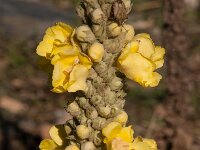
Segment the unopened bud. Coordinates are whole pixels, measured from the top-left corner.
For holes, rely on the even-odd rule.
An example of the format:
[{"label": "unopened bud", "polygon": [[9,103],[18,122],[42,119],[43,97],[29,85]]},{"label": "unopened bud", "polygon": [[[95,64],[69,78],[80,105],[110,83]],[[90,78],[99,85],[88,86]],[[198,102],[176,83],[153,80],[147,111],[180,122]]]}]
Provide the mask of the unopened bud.
[{"label": "unopened bud", "polygon": [[127,12],[127,14],[130,12],[132,7],[131,0],[122,0],[126,8]]},{"label": "unopened bud", "polygon": [[80,114],[81,112],[81,111],[77,103],[75,102],[73,102],[68,105],[67,110],[72,116],[76,116]]},{"label": "unopened bud", "polygon": [[120,112],[115,118],[114,121],[116,121],[124,125],[125,124],[126,124],[128,120],[128,116],[126,112],[124,111]]},{"label": "unopened bud", "polygon": [[109,115],[111,111],[111,108],[108,106],[104,106],[106,107],[98,107],[98,111],[101,116],[107,118]]},{"label": "unopened bud", "polygon": [[108,28],[108,35],[111,37],[115,37],[119,35],[120,35],[121,31],[122,31],[122,27],[120,26],[116,23],[110,23],[112,24],[108,25],[107,30]]},{"label": "unopened bud", "polygon": [[80,150],[78,146],[76,145],[71,145],[69,146],[68,146],[64,149],[67,150]]},{"label": "unopened bud", "polygon": [[76,127],[76,131],[79,138],[84,139],[88,138],[90,134],[90,129],[84,125],[80,125]]},{"label": "unopened bud", "polygon": [[133,26],[132,26],[128,24],[124,24],[122,29],[123,30],[121,31],[126,33],[126,41],[128,42],[132,40],[135,34],[135,32]]},{"label": "unopened bud", "polygon": [[106,123],[106,119],[105,118],[97,117],[97,118],[92,120],[92,127],[97,130],[101,130],[104,126]]},{"label": "unopened bud", "polygon": [[82,144],[81,149],[82,150],[96,150],[96,148],[94,144],[92,143],[94,142],[89,142],[91,141],[87,142],[86,142]]},{"label": "unopened bud", "polygon": [[91,15],[92,17],[92,22],[94,23],[101,24],[105,19],[105,15],[101,9],[102,8],[97,8],[99,9],[95,9],[92,13]]},{"label": "unopened bud", "polygon": [[105,52],[103,45],[97,42],[93,43],[95,44],[92,44],[88,50],[88,54],[93,61],[96,62],[100,62],[102,59],[104,55],[104,50]]},{"label": "unopened bud", "polygon": [[120,78],[116,77],[114,78],[113,78],[109,85],[112,91],[113,90],[117,90],[121,88],[122,88],[123,84],[122,85],[122,80]]},{"label": "unopened bud", "polygon": [[98,115],[98,114],[95,108],[93,107],[91,107],[87,109],[86,112],[86,116],[91,119],[93,119],[97,117]]},{"label": "unopened bud", "polygon": [[85,25],[83,25],[79,27],[76,29],[76,36],[79,41],[84,42],[93,42],[95,40],[95,36],[91,30],[89,26]]}]

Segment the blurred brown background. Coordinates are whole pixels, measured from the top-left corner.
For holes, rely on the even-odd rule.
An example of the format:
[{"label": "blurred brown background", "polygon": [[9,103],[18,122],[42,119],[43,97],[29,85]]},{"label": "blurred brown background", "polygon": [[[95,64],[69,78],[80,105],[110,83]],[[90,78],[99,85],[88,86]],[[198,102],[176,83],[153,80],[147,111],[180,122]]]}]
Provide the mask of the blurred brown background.
[{"label": "blurred brown background", "polygon": [[[5,150],[31,150],[38,149],[39,142],[43,138],[48,137],[48,129],[53,124],[57,124],[64,123],[69,117],[63,109],[66,103],[67,95],[61,95],[50,92],[50,86],[47,74],[39,67],[39,63],[38,57],[35,52],[36,47],[41,39],[46,28],[59,21],[68,23],[74,26],[78,26],[80,22],[75,12],[75,6],[78,0],[0,0],[0,149]],[[164,101],[167,96],[167,86],[165,78],[167,74],[165,65],[160,71],[164,78],[158,87],[154,88],[143,88],[128,80],[126,82],[128,95],[127,98],[126,109],[129,115],[129,123],[134,125],[135,134],[150,137],[154,137],[154,131],[161,123],[155,121],[155,108]],[[184,22],[190,46],[188,58],[189,60],[185,65],[196,69],[193,78],[198,78],[191,86],[195,87],[192,91],[188,93],[193,114],[190,119],[196,125],[190,128],[195,131],[194,138],[200,142],[200,86],[199,82],[200,70],[200,0],[185,0],[186,4],[186,12],[184,16]],[[163,0],[134,0],[133,10],[129,18],[128,22],[133,25],[137,33],[145,32],[150,33],[153,39],[157,45],[161,45],[163,40]],[[191,74],[183,74],[187,77]]]}]

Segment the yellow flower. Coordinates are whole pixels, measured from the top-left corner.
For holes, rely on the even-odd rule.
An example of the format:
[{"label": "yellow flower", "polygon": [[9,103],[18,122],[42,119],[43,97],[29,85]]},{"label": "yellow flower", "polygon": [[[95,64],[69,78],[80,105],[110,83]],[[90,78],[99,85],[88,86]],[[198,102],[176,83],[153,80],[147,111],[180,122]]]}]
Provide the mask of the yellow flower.
[{"label": "yellow flower", "polygon": [[122,125],[120,123],[116,122],[112,122],[109,124],[104,128],[103,127],[102,133],[105,137],[104,142],[106,145],[107,146],[107,150],[131,150],[132,148],[133,136],[133,132],[134,132],[131,127],[132,126],[126,127],[122,127]]},{"label": "yellow flower", "polygon": [[40,149],[43,150],[59,150],[63,149],[63,146],[64,148],[66,144],[65,141],[64,141],[67,135],[65,133],[64,127],[61,125],[55,125],[57,126],[53,126],[50,130],[49,132],[50,136],[53,139],[46,139],[42,140],[39,146]]},{"label": "yellow flower", "polygon": [[134,140],[133,145],[133,149],[136,150],[157,150],[157,145],[155,141],[151,139],[145,139],[144,137],[144,139],[140,137],[138,137]]},{"label": "yellow flower", "polygon": [[56,26],[50,27],[46,30],[46,32],[42,42],[41,41],[37,48],[37,54],[44,57],[49,58],[52,52],[55,45],[61,45],[65,43],[69,43],[71,36],[73,32],[73,31],[72,27],[61,22],[60,22],[55,25]]},{"label": "yellow flower", "polygon": [[142,33],[144,34],[139,34],[135,36],[131,42],[126,45],[118,59],[118,67],[127,77],[128,78],[137,82],[143,86],[146,87],[154,87],[158,85],[160,80],[161,80],[162,76],[156,72],[154,71],[157,69],[163,66],[164,61],[163,58],[165,53],[165,49],[158,46],[154,46],[154,44],[149,35]]},{"label": "yellow flower", "polygon": [[83,90],[83,91],[87,90],[86,80],[89,73],[89,69],[91,68],[92,63],[88,56],[82,53],[80,48],[79,46],[74,39],[75,30],[71,27],[70,26],[60,22],[55,25],[55,26],[48,28],[42,42],[41,41],[39,45],[37,48],[37,54],[51,60],[51,63],[54,67],[52,79],[52,84],[53,88],[52,91],[57,93],[61,93],[66,91],[71,92],[75,92],[79,90]]}]

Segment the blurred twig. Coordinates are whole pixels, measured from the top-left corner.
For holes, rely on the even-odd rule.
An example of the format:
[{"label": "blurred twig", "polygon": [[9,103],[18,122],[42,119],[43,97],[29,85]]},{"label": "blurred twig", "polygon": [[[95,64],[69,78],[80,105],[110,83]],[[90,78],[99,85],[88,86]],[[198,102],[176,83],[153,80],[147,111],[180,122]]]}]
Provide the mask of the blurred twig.
[{"label": "blurred twig", "polygon": [[145,137],[148,137],[146,138],[150,137],[155,127],[155,124],[157,120],[157,116],[155,110],[154,113],[153,112],[152,117],[150,121],[149,126],[146,133]]}]

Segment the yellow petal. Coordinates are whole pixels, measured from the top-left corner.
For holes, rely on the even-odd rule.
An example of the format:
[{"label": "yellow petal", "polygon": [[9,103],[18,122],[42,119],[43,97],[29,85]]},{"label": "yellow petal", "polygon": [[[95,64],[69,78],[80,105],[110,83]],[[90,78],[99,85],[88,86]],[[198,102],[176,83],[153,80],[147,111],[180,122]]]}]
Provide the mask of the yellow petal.
[{"label": "yellow petal", "polygon": [[157,150],[157,145],[155,141],[151,139],[144,139],[140,137],[139,137],[135,138],[135,139],[133,143],[133,149],[136,150]]},{"label": "yellow petal", "polygon": [[57,23],[55,26],[51,27],[51,29],[54,34],[54,38],[59,41],[63,43],[64,42],[67,40],[69,41],[70,39],[70,37],[73,31],[74,30],[70,29],[71,27],[68,28],[68,25],[66,25],[63,23]]},{"label": "yellow petal", "polygon": [[51,55],[53,56],[58,54],[63,55],[71,55],[75,54],[75,52],[72,45],[68,44],[64,44],[66,45],[55,45],[53,48]]},{"label": "yellow petal", "polygon": [[151,150],[149,146],[148,148],[148,145],[146,143],[140,142],[136,144],[133,144],[133,146],[134,150]]},{"label": "yellow petal", "polygon": [[111,122],[111,123],[106,126],[106,127],[102,129],[102,134],[106,137],[110,137],[111,135],[112,134],[116,132],[112,132],[115,130],[120,131],[121,129],[122,128],[120,123],[116,122]]},{"label": "yellow petal", "polygon": [[62,58],[62,59],[56,55],[55,58],[52,59],[52,64],[54,64],[54,67],[52,79],[52,84],[54,88],[53,91],[58,93],[62,93],[62,92],[66,91],[66,88],[64,87],[68,86],[69,79],[70,73],[72,70],[74,66],[75,65],[77,64],[79,60],[78,61],[78,56],[70,56]]},{"label": "yellow petal", "polygon": [[149,147],[153,150],[157,150],[157,145],[155,141],[156,140],[150,139],[148,139],[144,138],[143,141],[148,144]]},{"label": "yellow petal", "polygon": [[60,22],[61,23],[58,23],[54,26],[51,27],[46,30],[45,35],[42,42],[40,42],[39,46],[38,44],[37,51],[36,49],[38,55],[45,57],[47,57],[47,54],[50,54],[52,51],[54,43],[58,43],[61,44],[67,41],[71,41],[69,40],[71,35],[73,31],[73,30],[70,26]]},{"label": "yellow petal", "polygon": [[58,125],[51,127],[51,128],[49,132],[50,135],[53,140],[57,145],[62,146],[63,146],[66,140],[65,139],[67,135],[66,136],[65,131],[63,125]]},{"label": "yellow petal", "polygon": [[150,35],[146,33],[141,33],[136,35],[137,36],[146,38],[150,38]]},{"label": "yellow petal", "polygon": [[111,150],[133,150],[132,145],[132,143],[128,143],[123,141],[122,139],[118,138],[117,138],[113,140],[111,144]]},{"label": "yellow petal", "polygon": [[47,139],[43,139],[45,140],[42,140],[39,146],[40,150],[55,150],[59,147],[58,146],[53,140]]},{"label": "yellow petal", "polygon": [[140,35],[136,35],[134,38],[134,40],[139,42],[139,46],[138,53],[139,53],[143,56],[149,59],[150,59],[153,54],[154,54],[155,50],[154,44],[152,40],[146,36],[142,35],[144,34],[138,34]]},{"label": "yellow petal", "polygon": [[152,55],[151,60],[153,61],[157,61],[163,59],[163,58],[165,54],[165,49],[159,46],[156,46],[155,49],[155,53]]},{"label": "yellow petal", "polygon": [[68,92],[75,92],[80,90],[84,91],[87,90],[87,86],[86,82],[87,76],[88,78],[89,71],[85,66],[81,65],[76,65],[73,69],[71,73],[70,74],[69,83],[67,88]]},{"label": "yellow petal", "polygon": [[133,131],[131,126],[127,127],[125,127],[121,129],[122,130],[118,133],[117,137],[118,137],[124,141],[130,143],[133,141]]},{"label": "yellow petal", "polygon": [[155,61],[154,64],[156,65],[156,69],[161,68],[164,64],[164,59],[160,59],[162,60]]},{"label": "yellow petal", "polygon": [[50,54],[52,50],[53,46],[53,43],[54,39],[48,35],[45,35],[43,39],[43,41],[41,41],[36,50],[36,53],[40,56],[47,57],[48,52]]},{"label": "yellow petal", "polygon": [[162,77],[159,73],[155,72],[153,72],[151,78],[143,85],[146,87],[150,86],[151,87],[156,87],[159,83],[162,78]]},{"label": "yellow petal", "polygon": [[80,61],[80,64],[84,65],[87,69],[90,69],[92,65],[92,63],[88,56],[86,54],[82,53],[81,52],[78,56]]},{"label": "yellow petal", "polygon": [[124,60],[129,54],[132,54],[137,52],[139,47],[139,42],[135,41],[132,41],[132,42],[126,45],[124,49],[123,49],[121,54],[118,60],[120,62]]},{"label": "yellow petal", "polygon": [[52,86],[55,88],[61,86],[63,86],[63,84],[66,78],[66,74],[65,76],[64,71],[66,68],[65,64],[64,64],[61,62],[57,62],[54,67],[52,79]]}]

